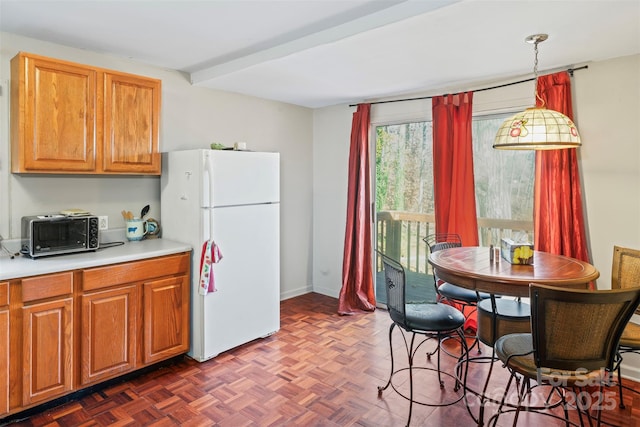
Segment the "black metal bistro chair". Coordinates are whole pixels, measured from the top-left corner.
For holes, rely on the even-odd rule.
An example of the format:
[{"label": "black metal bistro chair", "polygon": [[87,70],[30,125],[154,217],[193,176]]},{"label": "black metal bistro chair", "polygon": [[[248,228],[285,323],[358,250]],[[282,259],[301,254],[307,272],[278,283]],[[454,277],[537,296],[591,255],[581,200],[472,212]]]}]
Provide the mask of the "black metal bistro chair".
[{"label": "black metal bistro chair", "polygon": [[[461,311],[467,316],[476,311],[478,302],[489,299],[491,295],[484,292],[477,292],[439,279],[434,271],[434,284],[437,295],[443,300],[448,301],[461,307]],[[446,233],[437,233],[426,236],[423,240],[427,245],[431,254],[440,250],[463,246],[461,238],[458,234]],[[481,349],[478,344],[476,336],[471,336],[474,340],[470,348],[477,346],[480,353]],[[468,306],[473,308],[469,311],[465,310]]]},{"label": "black metal bistro chair", "polygon": [[[410,424],[413,404],[416,403],[427,406],[448,406],[461,400],[463,396],[460,378],[462,370],[461,363],[456,364],[460,367],[456,375],[441,372],[440,363],[440,341],[442,337],[457,334],[461,341],[461,354],[458,363],[466,354],[466,344],[462,330],[465,319],[463,314],[454,307],[440,303],[406,303],[405,295],[406,279],[405,271],[401,264],[385,255],[380,253],[383,261],[388,311],[392,321],[389,330],[389,341],[391,356],[391,372],[387,383],[383,386],[378,387],[378,396],[390,386],[402,397],[409,400],[409,413],[406,426]],[[429,403],[414,400],[414,371],[419,369],[437,371],[441,390],[445,387],[442,375],[449,376],[455,380],[454,391],[454,399],[445,402]],[[424,366],[415,366],[416,354],[423,344],[433,338],[437,340],[436,349],[432,352],[427,352],[427,359],[435,352],[437,356],[437,369]],[[408,358],[408,367],[397,368],[395,364],[393,345],[393,332],[397,325],[401,333]],[[409,391],[408,395],[392,382],[397,374],[408,372],[409,378]],[[422,337],[416,341],[417,335]]]},{"label": "black metal bistro chair", "polygon": [[[476,308],[478,301],[490,298],[490,294],[482,292],[479,293],[473,290],[440,280],[434,272],[434,282],[437,294],[442,298],[454,303],[457,303],[464,307],[469,306]],[[440,250],[462,246],[461,237],[457,234],[438,233],[427,236],[423,239],[429,248],[430,252],[432,253]]]}]

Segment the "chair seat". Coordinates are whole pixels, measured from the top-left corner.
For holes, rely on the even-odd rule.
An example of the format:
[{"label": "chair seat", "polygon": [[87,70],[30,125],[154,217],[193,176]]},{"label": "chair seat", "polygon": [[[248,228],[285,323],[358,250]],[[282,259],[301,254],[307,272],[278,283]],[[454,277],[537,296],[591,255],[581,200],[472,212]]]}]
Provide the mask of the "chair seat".
[{"label": "chair seat", "polygon": [[438,293],[445,298],[464,302],[469,303],[477,303],[478,299],[482,300],[490,298],[490,294],[482,292],[479,293],[479,297],[476,291],[459,286],[447,282],[443,282],[438,288]]},{"label": "chair seat", "polygon": [[621,337],[619,345],[622,347],[634,348],[635,349],[640,349],[640,324],[629,322],[626,326]]},{"label": "chair seat", "polygon": [[[496,356],[504,363],[509,359],[509,366],[512,370],[529,378],[536,378],[538,372],[535,363],[533,356],[533,342],[531,333],[517,333],[504,336],[499,338],[494,345]],[[582,369],[578,371],[569,371],[556,369],[540,368],[540,377],[542,381],[554,384],[562,384],[570,386],[577,384],[596,384],[600,381],[608,379],[602,376],[601,370],[595,370],[587,372]]]},{"label": "chair seat", "polygon": [[427,303],[423,304],[406,304],[406,320],[407,326],[416,331],[435,332],[445,332],[452,331],[462,326],[465,321],[464,315],[457,309],[448,305],[440,303]]}]

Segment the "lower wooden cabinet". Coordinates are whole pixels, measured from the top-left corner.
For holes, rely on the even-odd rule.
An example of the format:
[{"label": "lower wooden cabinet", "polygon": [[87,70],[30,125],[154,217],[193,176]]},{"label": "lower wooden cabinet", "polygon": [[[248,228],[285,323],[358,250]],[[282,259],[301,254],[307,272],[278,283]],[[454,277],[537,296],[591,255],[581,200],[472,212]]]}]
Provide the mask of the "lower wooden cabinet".
[{"label": "lower wooden cabinet", "polygon": [[9,341],[9,282],[0,282],[0,416],[8,413],[9,409],[9,348],[10,350]]},{"label": "lower wooden cabinet", "polygon": [[73,299],[71,297],[58,300],[30,305],[23,308],[23,379],[22,383],[23,393],[23,405],[28,405],[39,402],[43,402],[65,394],[72,390],[73,346],[73,329],[72,325]]},{"label": "lower wooden cabinet", "polygon": [[123,374],[187,352],[189,348],[190,290],[190,252],[143,260],[0,282],[0,421],[8,414],[12,414]]},{"label": "lower wooden cabinet", "polygon": [[189,282],[189,276],[176,277],[148,282],[144,284],[144,363],[153,363],[172,355],[187,352],[189,348]]},{"label": "lower wooden cabinet", "polygon": [[80,385],[86,385],[107,379],[132,370],[136,367],[136,346],[137,340],[136,331],[138,323],[137,318],[137,286],[131,285],[87,294],[81,296],[81,310],[82,314],[81,327],[81,342]]}]

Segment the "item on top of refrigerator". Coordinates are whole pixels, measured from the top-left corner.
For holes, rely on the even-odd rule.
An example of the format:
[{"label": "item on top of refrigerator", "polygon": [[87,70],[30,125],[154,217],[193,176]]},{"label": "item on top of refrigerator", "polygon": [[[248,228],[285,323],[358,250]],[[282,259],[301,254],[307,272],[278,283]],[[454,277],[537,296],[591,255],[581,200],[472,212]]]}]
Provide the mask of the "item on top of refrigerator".
[{"label": "item on top of refrigerator", "polygon": [[218,150],[223,150],[227,148],[224,144],[218,143],[211,143],[211,149]]}]

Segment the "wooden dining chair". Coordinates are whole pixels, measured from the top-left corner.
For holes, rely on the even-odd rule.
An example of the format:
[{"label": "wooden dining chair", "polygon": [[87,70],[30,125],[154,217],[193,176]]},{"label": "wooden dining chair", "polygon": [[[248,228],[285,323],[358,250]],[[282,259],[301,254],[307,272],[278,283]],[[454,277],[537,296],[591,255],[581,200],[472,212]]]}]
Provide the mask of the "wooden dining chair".
[{"label": "wooden dining chair", "polygon": [[[466,344],[463,338],[463,327],[465,319],[462,313],[452,306],[436,302],[426,303],[407,303],[405,294],[406,282],[405,270],[399,262],[379,252],[382,259],[384,270],[387,301],[387,308],[392,321],[389,330],[389,343],[391,358],[391,370],[389,378],[386,384],[378,387],[378,396],[390,386],[402,397],[409,401],[409,412],[406,425],[410,424],[413,404],[416,403],[427,406],[446,406],[454,404],[461,400],[463,396],[460,378],[462,367],[460,363],[466,353]],[[444,388],[443,374],[452,377],[455,381],[453,397],[447,401],[434,403],[426,403],[422,401],[416,401],[414,397],[414,374],[415,370],[424,370],[437,371],[440,388]],[[459,370],[455,375],[442,373],[440,365],[440,342],[442,338],[452,334],[457,334],[461,341],[461,353],[458,362]],[[417,353],[430,338],[436,340],[435,351],[426,353],[428,359],[433,353],[437,353],[437,368],[415,365]],[[397,368],[395,364],[393,344],[393,332],[397,325],[401,334],[408,360],[408,367]],[[396,378],[398,385],[393,381],[396,375],[408,372],[409,380],[409,394],[399,388],[401,381]],[[442,396],[435,397],[435,399],[446,399],[452,394],[443,392]],[[416,342],[417,335],[422,337]]]},{"label": "wooden dining chair", "polygon": [[[640,250],[627,248],[618,246],[614,246],[612,262],[612,266],[611,289],[623,289],[636,287],[640,287]],[[620,342],[616,369],[617,373],[620,402],[620,408],[624,409],[623,388],[621,374],[622,355],[626,353],[635,353],[640,354],[640,324],[629,322],[625,328],[621,337]]]},{"label": "wooden dining chair", "polygon": [[[531,313],[531,333],[509,334],[498,339],[495,344],[496,354],[509,370],[511,375],[505,388],[498,412],[489,420],[488,425],[496,425],[500,415],[507,412],[515,412],[513,426],[517,425],[519,413],[523,411],[535,412],[566,421],[567,425],[577,425],[569,419],[570,403],[580,410],[580,422],[584,412],[591,423],[590,411],[592,404],[596,406],[598,426],[600,421],[602,401],[596,398],[603,396],[603,386],[609,382],[615,364],[619,340],[627,323],[640,303],[640,288],[634,288],[596,291],[560,288],[535,284],[530,284]],[[517,393],[517,404],[507,400],[511,382],[520,376],[537,382],[529,391]],[[549,386],[556,394],[549,394],[543,404],[537,405],[530,393],[540,386]],[[558,415],[551,410],[556,407],[563,408],[564,418]],[[590,393],[595,385],[599,394],[594,396]],[[588,393],[588,398],[582,398],[584,392]],[[551,403],[552,396],[558,397]]]}]

